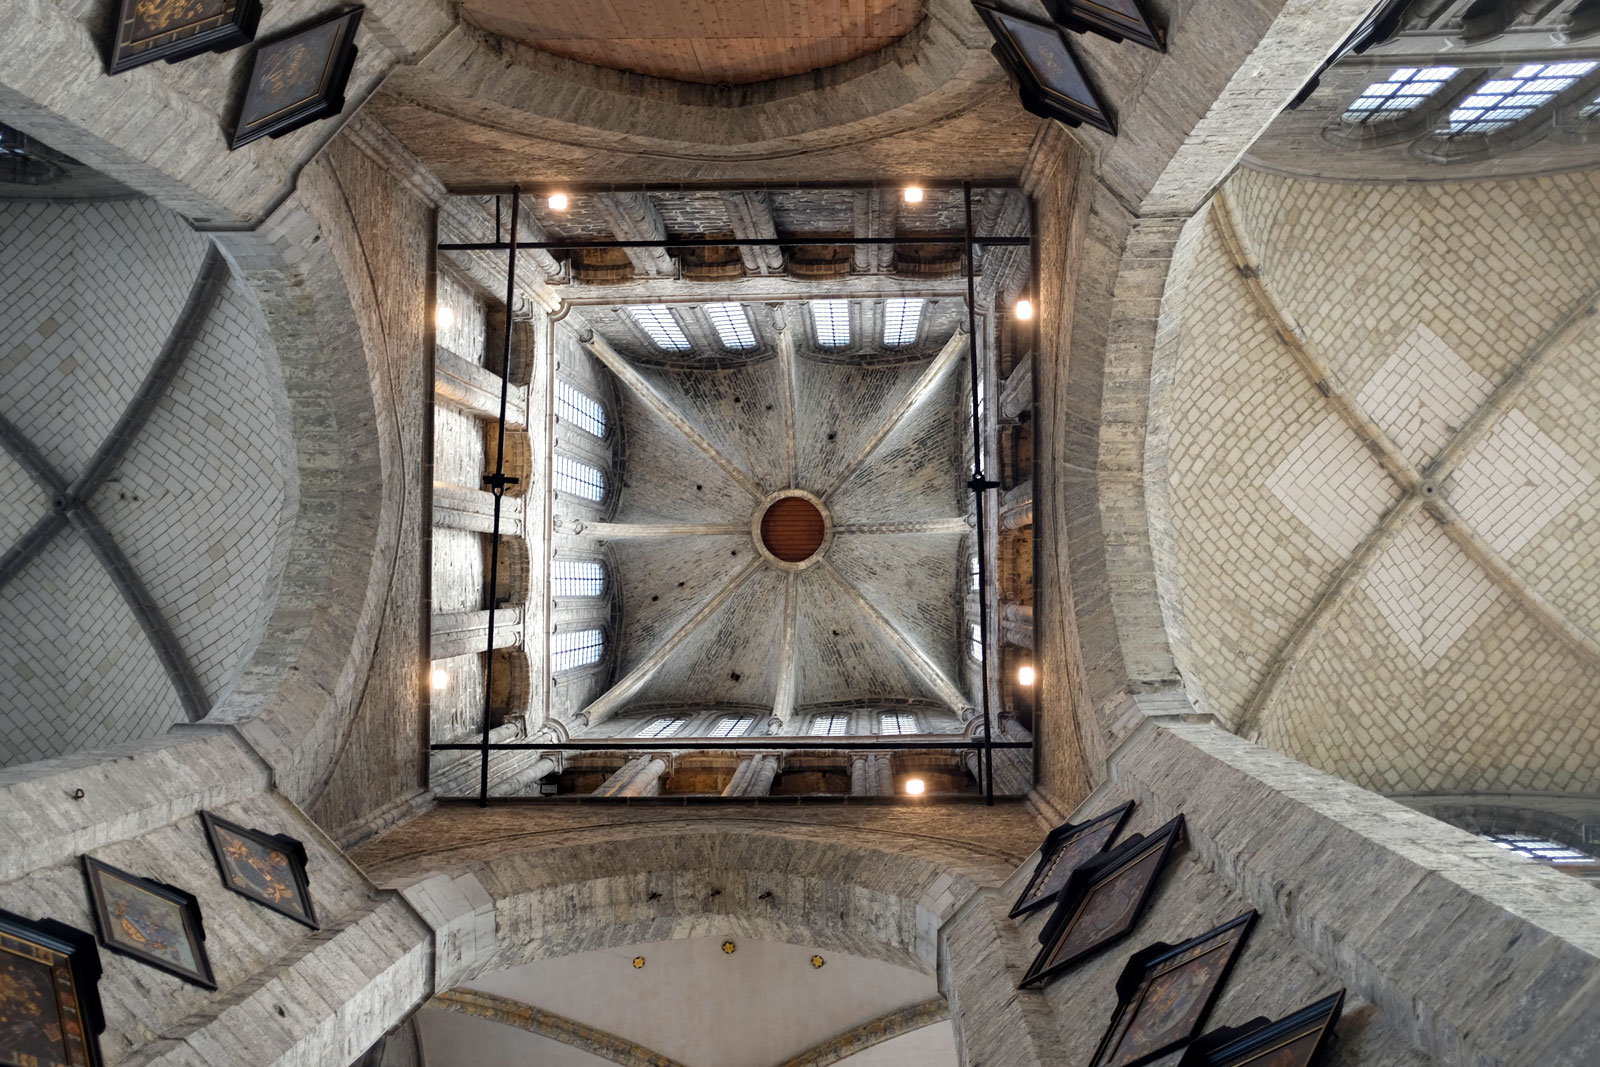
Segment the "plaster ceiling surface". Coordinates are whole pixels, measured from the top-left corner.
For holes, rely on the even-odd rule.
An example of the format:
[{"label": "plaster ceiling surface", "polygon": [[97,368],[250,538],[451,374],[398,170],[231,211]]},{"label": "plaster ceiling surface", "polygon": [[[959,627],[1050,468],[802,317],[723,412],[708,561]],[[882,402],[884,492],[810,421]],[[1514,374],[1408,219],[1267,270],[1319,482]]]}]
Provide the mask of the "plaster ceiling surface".
[{"label": "plaster ceiling surface", "polygon": [[[836,1036],[940,995],[933,976],[882,962],[803,945],[737,940],[733,954],[723,951],[724,938],[715,936],[616,947],[537,962],[477,977],[468,987],[538,1008],[614,1036],[689,1067],[747,1067],[779,1064]],[[921,1064],[955,1063],[947,1023],[897,1048],[889,1041],[843,1062],[879,1067],[915,1062]],[[429,1064],[490,1065],[499,1061],[478,1058],[479,1042],[502,1042],[509,1027],[471,1019],[481,1037],[458,1024],[442,1033],[460,1036],[459,1042],[429,1041],[429,1051],[450,1049],[441,1060],[428,1055]],[[586,1067],[592,1061],[561,1052],[548,1062]],[[447,1013],[431,1014],[426,1026],[436,1026]],[[822,968],[812,966],[812,956],[822,955]],[[641,969],[632,965],[639,955],[647,961]],[[910,1054],[927,1054],[929,1059],[908,1060]]]},{"label": "plaster ceiling surface", "polygon": [[[722,370],[685,367],[636,367],[659,399],[755,486],[743,487],[649,404],[625,391],[623,480],[612,521],[624,524],[724,524],[729,532],[689,536],[626,536],[610,541],[622,592],[619,678],[638,667],[669,639],[687,634],[632,701],[641,705],[675,702],[773,704],[783,663],[796,663],[795,705],[854,699],[897,698],[950,702],[961,683],[962,542],[970,532],[964,495],[963,428],[968,424],[964,344],[951,325],[931,324],[934,335],[904,349],[899,365],[864,365],[848,362],[848,353],[826,362],[799,353]],[[793,572],[759,556],[753,536],[768,495],[793,488],[820,498],[833,527],[815,562]],[[800,333],[804,304],[787,309],[791,335]],[[758,325],[763,346],[779,347],[769,325]],[[725,603],[702,619],[704,608],[731,587]],[[621,317],[597,321],[599,329],[617,328]],[[792,614],[795,636],[787,648],[783,639]],[[950,685],[930,682],[929,666]],[[795,442],[792,475],[787,441]],[[604,523],[589,531],[605,540]]]},{"label": "plaster ceiling surface", "polygon": [[837,64],[886,46],[913,30],[923,16],[923,0],[837,0],[827,3],[799,0],[465,0],[462,15],[485,30],[581,62],[675,80],[716,84],[742,84],[790,75]]},{"label": "plaster ceiling surface", "polygon": [[1506,790],[1593,792],[1600,788],[1600,568],[1600,425],[1593,414],[1600,338],[1592,308],[1600,285],[1600,176],[1592,171],[1502,182],[1380,186],[1308,182],[1246,169],[1181,239],[1166,295],[1176,324],[1168,489],[1174,551],[1176,650],[1191,693],[1225,722],[1316,766],[1380,792]]}]

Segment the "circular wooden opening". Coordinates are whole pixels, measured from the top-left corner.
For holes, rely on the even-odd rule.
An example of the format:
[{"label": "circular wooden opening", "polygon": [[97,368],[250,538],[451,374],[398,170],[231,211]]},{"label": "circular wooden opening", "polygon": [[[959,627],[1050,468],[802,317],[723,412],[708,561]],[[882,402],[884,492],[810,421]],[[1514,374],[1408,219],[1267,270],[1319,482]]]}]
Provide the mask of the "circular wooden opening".
[{"label": "circular wooden opening", "polygon": [[778,560],[791,563],[803,562],[815,554],[824,543],[825,525],[822,514],[814,504],[804,498],[791,496],[778,499],[765,512],[761,521],[760,531],[763,544],[769,553]]}]

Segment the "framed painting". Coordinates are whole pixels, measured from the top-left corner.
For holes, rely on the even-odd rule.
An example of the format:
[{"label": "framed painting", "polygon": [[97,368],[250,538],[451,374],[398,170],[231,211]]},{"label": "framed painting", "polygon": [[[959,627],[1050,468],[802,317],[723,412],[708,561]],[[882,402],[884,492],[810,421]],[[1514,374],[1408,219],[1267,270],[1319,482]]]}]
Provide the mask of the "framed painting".
[{"label": "framed painting", "polygon": [[358,52],[353,39],[363,9],[357,8],[263,44],[256,50],[230,147],[236,149],[261,137],[279,137],[314,121],[340,112],[344,105],[343,92]]},{"label": "framed painting", "polygon": [[101,945],[109,950],[140,961],[210,990],[217,988],[204,947],[205,936],[198,902],[192,895],[177,888],[133,875],[85,855],[83,860]]},{"label": "framed painting", "polygon": [[1221,1028],[1203,1036],[1188,1048],[1178,1067],[1311,1067],[1332,1039],[1333,1029],[1340,1017],[1346,992],[1342,989],[1275,1021],[1259,1018],[1239,1027]]},{"label": "framed painting", "polygon": [[1153,944],[1130,958],[1116,984],[1119,1003],[1091,1062],[1091,1067],[1139,1067],[1194,1040],[1258,918],[1253,909],[1208,932],[1175,946],[1164,943]]},{"label": "framed painting", "polygon": [[318,928],[306,874],[307,858],[303,845],[293,838],[244,827],[203,810],[200,814],[225,887],[313,929]]},{"label": "framed painting", "polygon": [[1165,51],[1164,34],[1152,25],[1141,9],[1138,0],[1045,0],[1045,5],[1054,19],[1063,26],[1079,32],[1094,32],[1119,43],[1125,39],[1157,51]]},{"label": "framed painting", "polygon": [[101,1063],[97,1037],[105,1028],[97,987],[101,969],[93,936],[53,920],[31,920],[0,910],[0,1064],[34,1067],[98,1067]]},{"label": "framed painting", "polygon": [[1078,867],[1068,877],[1058,895],[1056,909],[1038,938],[1042,946],[1020,984],[1021,988],[1044,983],[1082,959],[1131,934],[1152,897],[1158,880],[1184,833],[1184,820],[1181,814],[1147,837],[1138,834],[1109,852]]},{"label": "framed painting", "polygon": [[1041,22],[974,0],[974,6],[995,40],[992,52],[1018,87],[1022,105],[1031,113],[1075,127],[1085,123],[1113,135],[1117,132],[1114,120],[1102,105],[1070,49],[1065,31],[1053,23]]},{"label": "framed painting", "polygon": [[116,74],[158,60],[174,63],[208,51],[222,52],[250,42],[255,35],[261,10],[260,0],[120,0],[107,60],[108,74]]},{"label": "framed painting", "polygon": [[1080,824],[1065,823],[1049,832],[1041,848],[1040,859],[1028,882],[1009,914],[1016,917],[1046,905],[1053,901],[1071,873],[1077,866],[1103,853],[1120,832],[1134,808],[1134,801],[1129,801]]}]

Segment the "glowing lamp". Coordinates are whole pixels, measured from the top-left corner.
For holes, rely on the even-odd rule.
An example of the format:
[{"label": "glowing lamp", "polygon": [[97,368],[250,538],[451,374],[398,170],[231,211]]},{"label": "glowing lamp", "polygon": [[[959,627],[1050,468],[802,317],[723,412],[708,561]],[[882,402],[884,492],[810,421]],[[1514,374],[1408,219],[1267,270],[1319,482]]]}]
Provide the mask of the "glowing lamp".
[{"label": "glowing lamp", "polygon": [[905,791],[907,795],[917,796],[923,794],[925,790],[925,784],[923,780],[916,778],[912,778],[905,781]]}]

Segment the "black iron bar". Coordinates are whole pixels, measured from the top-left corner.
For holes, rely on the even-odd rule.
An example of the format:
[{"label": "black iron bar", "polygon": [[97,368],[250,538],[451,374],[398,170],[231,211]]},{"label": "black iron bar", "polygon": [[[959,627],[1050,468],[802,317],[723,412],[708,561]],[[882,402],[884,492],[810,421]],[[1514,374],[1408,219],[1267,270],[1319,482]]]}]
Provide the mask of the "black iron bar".
[{"label": "black iron bar", "polygon": [[1032,748],[1032,741],[877,741],[873,742],[790,739],[750,739],[740,742],[714,738],[708,739],[686,738],[671,740],[652,740],[621,738],[597,738],[585,740],[562,742],[505,742],[482,745],[478,743],[435,743],[429,747],[435,751],[477,750],[482,747],[495,751],[563,750],[580,751],[683,750],[718,751],[829,750],[844,750],[866,752],[877,750],[950,750],[995,748],[1022,749]]},{"label": "black iron bar", "polygon": [[979,399],[981,369],[978,348],[974,255],[972,187],[970,182],[963,182],[966,244],[966,268],[969,338],[969,361],[971,373],[971,403],[973,434],[973,477],[970,484],[975,496],[976,530],[978,569],[978,610],[980,633],[980,661],[984,741],[983,748],[983,782],[987,804],[993,804],[993,744],[990,696],[990,646],[987,607],[988,582],[985,495],[991,485],[984,477],[984,441]]},{"label": "black iron bar", "polygon": [[[542,249],[551,251],[595,249],[753,247],[778,246],[925,245],[945,245],[1026,246],[1032,243],[1032,237],[1016,236],[977,238],[966,236],[929,236],[861,237],[781,237],[772,239],[760,238],[672,238],[657,240],[603,240],[583,241],[571,240],[522,243],[516,247],[526,250]],[[436,245],[439,251],[488,251],[509,249],[513,245],[498,240],[494,242],[446,242]]]},{"label": "black iron bar", "polygon": [[[547,182],[529,189],[528,196],[539,197],[560,192],[573,198],[598,193],[639,192],[648,194],[766,192],[793,192],[807,190],[875,190],[901,192],[910,182],[889,184],[870,180],[797,180],[775,181],[745,180],[731,184],[724,182]],[[451,191],[453,195],[468,196],[504,195],[508,190],[495,184],[461,185]],[[972,179],[974,186],[983,189],[1019,189],[1022,185],[1016,177],[996,177],[987,179]],[[958,179],[926,179],[915,184],[925,191],[961,188],[963,181]]]},{"label": "black iron bar", "polygon": [[487,651],[485,669],[485,690],[481,739],[480,806],[487,806],[488,797],[492,694],[494,666],[495,591],[497,580],[502,504],[507,481],[504,475],[506,420],[514,332],[511,308],[515,305],[515,281],[520,195],[515,186],[512,195],[505,306],[504,337],[495,473],[489,481],[494,499],[491,556],[488,578],[490,609],[487,627]]}]

